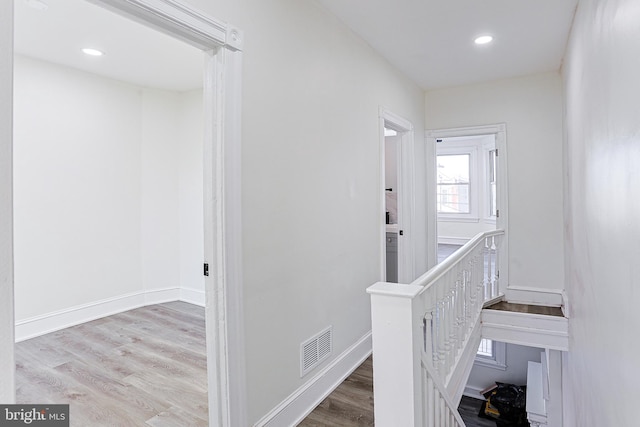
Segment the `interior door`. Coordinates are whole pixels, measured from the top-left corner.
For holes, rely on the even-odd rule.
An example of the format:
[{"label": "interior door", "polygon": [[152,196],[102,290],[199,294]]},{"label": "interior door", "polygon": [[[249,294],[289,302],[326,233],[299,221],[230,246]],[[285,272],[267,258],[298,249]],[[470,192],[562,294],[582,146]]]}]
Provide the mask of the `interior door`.
[{"label": "interior door", "polygon": [[401,164],[400,160],[401,152],[401,137],[396,134],[385,136],[385,211],[386,277],[387,282],[399,283],[399,279],[404,278],[404,273],[402,267],[403,251],[402,246],[399,242],[404,233],[402,226],[402,181]]}]

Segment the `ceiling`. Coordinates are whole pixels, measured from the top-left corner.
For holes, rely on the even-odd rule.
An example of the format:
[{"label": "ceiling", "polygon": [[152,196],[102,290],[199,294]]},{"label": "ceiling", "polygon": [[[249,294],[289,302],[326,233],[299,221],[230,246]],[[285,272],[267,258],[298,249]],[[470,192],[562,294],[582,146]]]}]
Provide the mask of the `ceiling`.
[{"label": "ceiling", "polygon": [[[425,89],[456,86],[551,71],[556,71],[560,68],[575,10],[578,0],[320,0],[315,0],[342,20],[390,62]],[[473,41],[478,35],[492,34],[494,41],[487,45],[476,46]]]},{"label": "ceiling", "polygon": [[[44,10],[30,6],[35,0],[15,0],[14,37],[15,49],[17,53],[142,86],[177,91],[186,91],[201,88],[203,79],[204,57],[201,51],[185,43],[85,1],[73,0],[43,0],[34,4],[43,3],[49,7]],[[94,48],[106,52],[103,57],[90,57],[80,51],[86,47]]]},{"label": "ceiling", "polygon": [[[577,0],[315,0],[342,20],[390,62],[426,90],[559,70],[576,6]],[[40,0],[48,5],[46,10],[30,7],[29,3],[39,0],[15,0],[15,48],[18,53],[143,86],[182,91],[202,88],[203,55],[201,51],[173,38],[112,13],[85,1],[73,0]],[[103,57],[88,57],[79,50],[84,47],[94,47],[106,52]],[[475,36],[489,34],[495,38],[491,44],[479,46],[473,43]]]}]

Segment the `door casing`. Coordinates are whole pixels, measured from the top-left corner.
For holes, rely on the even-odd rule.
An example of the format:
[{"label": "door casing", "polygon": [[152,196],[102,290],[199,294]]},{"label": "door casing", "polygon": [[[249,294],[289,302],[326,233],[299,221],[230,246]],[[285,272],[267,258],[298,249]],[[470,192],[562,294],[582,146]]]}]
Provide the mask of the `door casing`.
[{"label": "door casing", "polygon": [[428,267],[431,268],[437,264],[437,223],[436,200],[436,139],[444,138],[486,135],[495,135],[495,145],[498,151],[497,164],[498,171],[497,176],[497,205],[500,213],[496,221],[496,229],[503,229],[505,233],[501,246],[503,255],[499,261],[501,292],[505,291],[509,283],[508,274],[509,242],[508,223],[508,175],[506,123],[499,123],[487,125],[431,130],[426,130],[426,160],[427,182],[427,235],[428,243],[427,247]]},{"label": "door casing", "polygon": [[381,106],[379,114],[380,148],[380,184],[379,188],[380,202],[379,228],[380,232],[381,263],[380,280],[386,282],[386,228],[385,213],[386,209],[385,194],[385,143],[384,128],[395,130],[400,138],[398,150],[398,225],[403,234],[398,236],[398,283],[410,283],[416,278],[415,265],[415,257],[413,228],[415,213],[414,172],[414,130],[411,122]]}]

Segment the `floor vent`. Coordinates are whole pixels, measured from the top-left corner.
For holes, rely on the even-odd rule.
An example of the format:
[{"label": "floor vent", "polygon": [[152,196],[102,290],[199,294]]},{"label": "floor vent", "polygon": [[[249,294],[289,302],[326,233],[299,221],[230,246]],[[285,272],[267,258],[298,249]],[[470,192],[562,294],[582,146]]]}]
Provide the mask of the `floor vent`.
[{"label": "floor vent", "polygon": [[301,344],[301,361],[300,366],[301,378],[318,365],[330,355],[332,351],[332,327],[330,326],[315,336],[306,341]]}]

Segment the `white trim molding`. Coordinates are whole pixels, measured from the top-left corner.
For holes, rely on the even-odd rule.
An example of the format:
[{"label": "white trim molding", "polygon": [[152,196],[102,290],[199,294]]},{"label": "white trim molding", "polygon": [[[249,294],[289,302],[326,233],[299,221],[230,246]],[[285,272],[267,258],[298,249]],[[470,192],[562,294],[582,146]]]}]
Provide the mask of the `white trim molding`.
[{"label": "white trim molding", "polygon": [[241,144],[241,103],[242,55],[240,51],[225,49],[206,51],[204,117],[213,118],[205,122],[204,141],[204,261],[210,265],[211,275],[205,277],[207,331],[207,354],[209,395],[209,423],[213,426],[226,426],[247,425],[247,405],[244,344],[242,273],[241,187],[240,183],[241,167],[240,148]]},{"label": "white trim molding", "polygon": [[563,290],[561,294],[562,294],[562,306],[561,306],[563,314],[565,317],[570,318],[571,309],[570,308],[569,298],[568,294],[566,290]]},{"label": "white trim molding", "polygon": [[557,350],[568,351],[569,334],[568,329],[568,319],[564,317],[542,315],[496,310],[490,310],[484,309],[481,314],[482,328],[482,337],[493,340],[508,343]]},{"label": "white trim molding", "polygon": [[193,304],[198,306],[205,307],[206,301],[205,291],[182,287],[179,291],[179,300]]},{"label": "white trim molding", "polygon": [[462,246],[471,240],[471,239],[459,237],[454,237],[438,236],[438,244],[443,244],[458,245]]},{"label": "white trim molding", "polygon": [[215,47],[225,47],[235,50],[242,50],[244,38],[240,30],[221,21],[216,20],[199,11],[186,6],[175,0],[87,0],[93,3],[140,22],[147,26],[151,26],[182,40],[195,47],[205,50]]},{"label": "white trim molding", "polygon": [[410,121],[392,112],[384,107],[379,106],[380,157],[380,187],[379,191],[380,203],[380,214],[381,270],[380,281],[386,281],[386,226],[384,218],[385,206],[385,138],[384,131],[385,127],[396,131],[400,139],[399,147],[398,192],[398,222],[401,232],[398,237],[398,283],[410,283],[416,278],[413,229],[415,214],[415,197],[414,190],[415,186],[414,161],[414,127]]},{"label": "white trim molding", "polygon": [[165,288],[131,293],[76,306],[21,320],[15,322],[15,343],[66,328],[115,314],[145,306],[179,300],[180,288]]},{"label": "white trim molding", "polygon": [[493,357],[490,357],[482,355],[477,355],[474,361],[474,365],[481,366],[504,371],[507,369],[506,360],[506,343],[494,340],[490,340],[492,343],[492,347]]},{"label": "white trim molding", "polygon": [[13,214],[13,167],[12,163],[13,113],[13,13],[14,1],[0,1],[0,394],[0,402],[7,403],[15,403],[15,365],[14,350],[12,344],[14,340],[14,301]]},{"label": "white trim molding", "polygon": [[506,289],[505,298],[506,301],[512,303],[546,306],[559,307],[563,306],[563,290],[558,290],[529,287],[522,287],[510,286]]},{"label": "white trim molding", "polygon": [[482,400],[486,400],[484,396],[481,392],[482,392],[483,389],[479,387],[474,386],[467,384],[463,392],[463,396],[465,396],[476,399]]},{"label": "white trim molding", "polygon": [[371,332],[370,331],[331,362],[257,422],[253,427],[269,427],[292,426],[299,424],[302,420],[353,372],[371,354],[372,348]]}]

